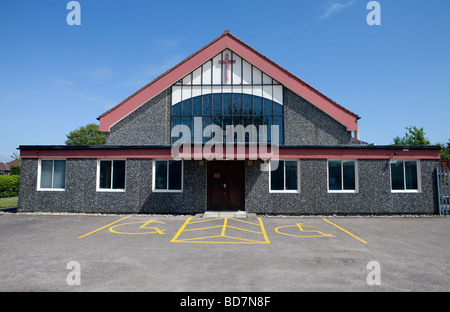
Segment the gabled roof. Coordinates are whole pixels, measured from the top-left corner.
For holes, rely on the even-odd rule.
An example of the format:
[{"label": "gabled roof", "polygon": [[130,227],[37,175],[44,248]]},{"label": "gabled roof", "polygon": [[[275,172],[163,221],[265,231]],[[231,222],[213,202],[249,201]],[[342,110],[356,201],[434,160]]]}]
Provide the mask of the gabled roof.
[{"label": "gabled roof", "polygon": [[10,170],[11,166],[18,165],[22,164],[20,160],[13,160],[7,163],[0,162],[0,170]]},{"label": "gabled roof", "polygon": [[120,103],[103,114],[99,116],[100,123],[99,127],[100,131],[109,131],[112,126],[138,108],[149,100],[175,83],[213,57],[224,50],[229,49],[238,54],[247,61],[272,77],[288,88],[314,105],[345,126],[346,126],[348,131],[357,131],[357,125],[358,115],[341,106],[288,71],[234,36],[229,31],[225,31],[222,35],[166,72],[155,79]]},{"label": "gabled roof", "polygon": [[16,165],[21,165],[21,163],[20,159],[16,159],[14,160],[13,160],[7,163],[8,166],[10,167]]}]

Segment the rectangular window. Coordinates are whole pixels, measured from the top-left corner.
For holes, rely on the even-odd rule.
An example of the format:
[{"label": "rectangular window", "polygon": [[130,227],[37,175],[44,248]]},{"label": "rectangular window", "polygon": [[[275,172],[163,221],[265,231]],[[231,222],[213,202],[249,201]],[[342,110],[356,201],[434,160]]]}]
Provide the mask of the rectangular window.
[{"label": "rectangular window", "polygon": [[183,165],[182,161],[168,160],[155,160],[153,167],[153,191],[170,192],[182,192],[183,170]]},{"label": "rectangular window", "polygon": [[126,160],[98,160],[98,166],[97,191],[125,191],[125,168]]},{"label": "rectangular window", "polygon": [[393,160],[390,162],[391,174],[391,191],[419,191],[418,166],[418,162],[414,160],[413,161]]},{"label": "rectangular window", "polygon": [[282,160],[278,160],[278,167],[274,168],[276,162],[271,161],[270,165],[270,169],[271,169],[269,173],[270,177],[270,192],[288,192],[295,193],[299,191],[299,166],[297,160],[292,161]]},{"label": "rectangular window", "polygon": [[38,190],[65,190],[65,178],[66,164],[66,160],[40,160],[39,173]]},{"label": "rectangular window", "polygon": [[350,160],[328,160],[328,192],[357,192],[356,173],[356,161]]}]

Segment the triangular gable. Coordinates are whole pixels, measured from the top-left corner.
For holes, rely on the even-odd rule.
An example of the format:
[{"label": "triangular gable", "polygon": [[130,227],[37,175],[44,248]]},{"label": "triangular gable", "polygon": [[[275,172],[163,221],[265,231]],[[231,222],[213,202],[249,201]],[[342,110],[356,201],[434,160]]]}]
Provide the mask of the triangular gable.
[{"label": "triangular gable", "polygon": [[100,123],[100,131],[109,131],[112,126],[138,108],[149,100],[176,83],[186,77],[189,73],[193,72],[209,60],[219,55],[223,55],[223,51],[228,49],[259,70],[299,95],[347,127],[347,131],[356,131],[358,116],[330,99],[294,75],[261,54],[231,34],[227,31],[222,35],[197,52],[186,59],[142,88],[119,104],[106,112],[99,117]]},{"label": "triangular gable", "polygon": [[283,85],[229,49],[225,49],[218,54],[172,85],[172,106],[184,100],[206,94],[226,93],[241,94],[247,94],[264,98],[279,104],[283,106]]}]

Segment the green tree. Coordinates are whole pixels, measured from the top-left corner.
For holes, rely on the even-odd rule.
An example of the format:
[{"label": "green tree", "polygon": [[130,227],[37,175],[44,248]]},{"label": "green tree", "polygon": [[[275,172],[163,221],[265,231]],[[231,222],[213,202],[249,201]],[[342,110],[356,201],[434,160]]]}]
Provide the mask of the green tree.
[{"label": "green tree", "polygon": [[21,165],[14,165],[10,167],[10,175],[20,175],[21,173]]},{"label": "green tree", "polygon": [[67,136],[66,145],[105,145],[106,138],[105,134],[99,131],[99,125],[91,123],[85,126],[82,126],[78,129],[70,132]]},{"label": "green tree", "polygon": [[450,158],[450,138],[446,144],[440,144],[442,149],[441,148],[440,156],[441,160],[449,160]]},{"label": "green tree", "polygon": [[393,139],[393,144],[391,145],[431,145],[430,141],[425,137],[425,134],[422,126],[420,129],[415,126],[411,126],[404,128],[409,131],[406,133],[404,137],[401,138],[398,136]]}]

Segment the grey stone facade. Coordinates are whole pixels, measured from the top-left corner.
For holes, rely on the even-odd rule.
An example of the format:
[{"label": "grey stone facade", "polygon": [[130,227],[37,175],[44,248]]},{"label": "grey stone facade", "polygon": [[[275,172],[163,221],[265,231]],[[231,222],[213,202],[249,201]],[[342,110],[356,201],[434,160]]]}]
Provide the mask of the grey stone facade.
[{"label": "grey stone facade", "polygon": [[284,90],[284,121],[285,145],[345,145],[350,144],[351,138],[351,134],[344,126],[309,102],[285,87]]},{"label": "grey stone facade", "polygon": [[358,215],[373,214],[432,214],[436,212],[436,187],[434,177],[434,172],[439,162],[432,160],[420,160],[420,169],[421,191],[414,193],[391,193],[389,160],[358,160],[357,178],[359,187],[357,193],[329,193],[327,187],[327,159],[300,159],[300,193],[269,193],[269,173],[260,171],[259,166],[247,167],[246,178],[246,211],[251,212],[273,214],[316,215],[339,214],[354,214]]},{"label": "grey stone facade", "polygon": [[182,193],[168,193],[152,192],[152,159],[127,159],[126,165],[125,192],[96,191],[97,159],[66,159],[66,182],[64,191],[55,191],[49,190],[41,191],[37,190],[37,177],[38,159],[24,158],[22,162],[22,171],[19,195],[19,211],[83,212],[104,213],[192,213],[204,211],[206,206],[206,169],[197,165],[197,162],[184,161],[184,175],[188,177],[184,182]]},{"label": "grey stone facade", "polygon": [[169,88],[144,104],[113,126],[112,125],[111,131],[106,133],[106,145],[167,145],[171,144],[170,137],[171,89]]},{"label": "grey stone facade", "polygon": [[[327,159],[300,159],[300,193],[269,193],[269,173],[260,171],[260,163],[257,161],[250,165],[246,161],[245,178],[245,208],[247,212],[274,214],[317,215],[340,214],[432,214],[436,212],[436,186],[433,178],[437,160],[420,160],[420,173],[421,191],[417,193],[392,193],[390,187],[389,160],[358,160],[358,193],[329,193],[327,189]],[[19,199],[19,211],[87,212],[98,213],[149,213],[192,214],[207,211],[207,165],[200,166],[198,161],[184,161],[184,170],[183,193],[168,193],[152,192],[152,159],[127,159],[126,168],[126,188],[124,192],[114,192],[96,191],[97,159],[67,159],[66,168],[66,186],[64,191],[37,191],[37,175],[38,159],[26,158],[22,160],[22,172]]]},{"label": "grey stone facade", "polygon": [[[283,88],[284,110],[284,125],[285,145],[345,145],[350,144],[351,138],[351,133],[340,123],[310,103],[287,88]],[[106,145],[167,145],[171,144],[170,135],[171,88],[169,88],[147,102],[113,126],[111,127],[111,131],[107,133]]]},{"label": "grey stone facade", "polygon": [[[421,191],[414,193],[392,193],[390,183],[390,170],[389,159],[359,159],[357,172],[358,190],[354,193],[328,193],[327,182],[327,159],[302,159],[300,154],[300,193],[269,193],[269,173],[260,171],[260,161],[253,161],[252,166],[246,161],[245,172],[245,210],[254,213],[311,215],[344,214],[405,214],[409,213],[432,214],[436,212],[436,190],[434,170],[437,166],[437,160],[420,160],[420,173]],[[97,158],[68,158],[66,162],[66,182],[64,191],[44,190],[37,190],[38,158],[23,158],[19,200],[19,211],[87,212],[98,213],[147,213],[192,214],[204,212],[207,208],[207,164],[202,165],[197,161],[183,161],[183,192],[152,192],[152,159],[144,158],[127,158],[126,163],[125,191],[119,192],[97,191]],[[343,125],[304,99],[288,89],[284,87],[284,125],[285,145],[314,147],[319,145],[332,147],[349,146],[351,141],[351,134]],[[122,149],[131,146],[170,146],[171,87],[147,102],[113,126],[107,136],[107,146],[119,145]]]}]

